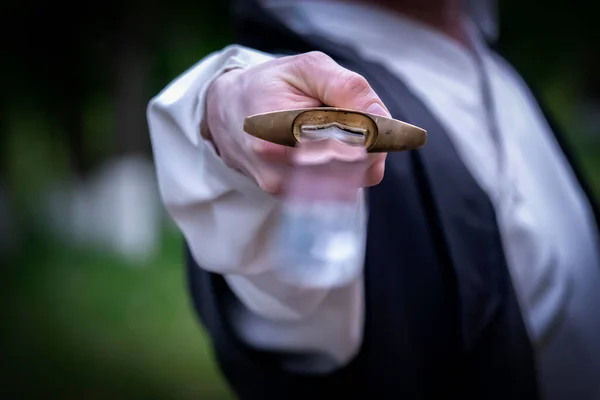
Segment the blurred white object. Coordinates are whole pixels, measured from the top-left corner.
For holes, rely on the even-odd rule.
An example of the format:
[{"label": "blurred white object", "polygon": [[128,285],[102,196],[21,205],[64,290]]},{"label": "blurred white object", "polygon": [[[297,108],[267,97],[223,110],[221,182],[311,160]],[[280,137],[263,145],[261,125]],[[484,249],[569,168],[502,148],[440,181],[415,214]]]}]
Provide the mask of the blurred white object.
[{"label": "blurred white object", "polygon": [[281,218],[274,234],[271,252],[279,279],[288,284],[313,289],[341,288],[349,285],[359,277],[363,269],[361,264],[364,259],[365,230],[360,226],[357,203],[361,200],[360,189],[367,171],[367,152],[364,146],[366,133],[356,134],[351,127],[324,126],[301,126],[301,142],[297,144],[294,159],[294,168],[289,176],[281,210]]},{"label": "blurred white object", "polygon": [[62,239],[73,244],[97,247],[115,254],[134,264],[143,264],[155,255],[159,241],[163,213],[160,205],[153,164],[143,157],[126,157],[110,161],[91,177],[89,181],[83,182],[72,181],[58,186],[49,193],[49,214],[53,233]]},{"label": "blurred white object", "polygon": [[95,219],[92,224],[99,234],[99,239],[112,250],[132,261],[145,261],[155,253],[160,229],[160,216],[161,210],[158,199],[158,191],[155,181],[155,173],[151,163],[147,160],[133,157],[114,161],[106,166],[91,183],[92,203],[95,211],[92,215]]}]

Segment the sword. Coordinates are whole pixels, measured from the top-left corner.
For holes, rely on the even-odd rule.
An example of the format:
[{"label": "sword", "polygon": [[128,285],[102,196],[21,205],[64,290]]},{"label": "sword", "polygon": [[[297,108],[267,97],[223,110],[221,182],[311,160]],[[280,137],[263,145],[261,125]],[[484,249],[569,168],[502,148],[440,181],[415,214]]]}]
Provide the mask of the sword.
[{"label": "sword", "polygon": [[425,130],[405,122],[363,112],[339,108],[325,107],[278,111],[258,114],[247,117],[244,121],[244,131],[263,140],[282,145],[293,147],[298,143],[305,140],[312,140],[316,132],[323,134],[318,137],[326,137],[328,132],[332,132],[337,140],[353,142],[351,138],[361,138],[360,142],[369,153],[384,152],[395,152],[416,149],[426,144],[427,134]]},{"label": "sword", "polygon": [[269,246],[271,259],[281,280],[290,284],[307,288],[329,288],[347,285],[361,273],[364,254],[365,232],[361,231],[358,210],[360,190],[368,168],[367,153],[397,152],[416,149],[425,145],[427,137],[425,130],[402,121],[353,110],[328,107],[320,107],[269,112],[250,116],[244,120],[244,131],[260,139],[284,146],[296,147],[292,162],[292,171],[286,182],[278,223]]}]

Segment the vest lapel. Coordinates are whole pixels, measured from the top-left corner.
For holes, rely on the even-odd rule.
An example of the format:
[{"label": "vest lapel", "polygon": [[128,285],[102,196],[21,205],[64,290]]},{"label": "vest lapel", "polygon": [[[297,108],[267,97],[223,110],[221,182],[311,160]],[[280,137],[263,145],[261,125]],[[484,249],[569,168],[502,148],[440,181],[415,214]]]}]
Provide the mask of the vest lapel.
[{"label": "vest lapel", "polygon": [[[428,141],[426,146],[411,155],[415,170],[423,182],[424,197],[431,199],[430,212],[434,212],[443,238],[438,241],[439,250],[445,254],[444,259],[450,263],[443,268],[454,268],[460,297],[461,325],[465,348],[469,351],[481,335],[485,326],[489,324],[503,298],[502,289],[507,283],[505,279],[507,269],[496,223],[494,211],[488,197],[483,191],[466,168],[455,149],[446,132],[438,121],[401,81],[393,77],[383,68],[378,65],[372,65],[371,81],[378,81],[379,93],[386,92],[387,106],[394,111],[395,117],[424,128],[428,131]],[[389,164],[394,169],[399,154],[390,154]]]}]

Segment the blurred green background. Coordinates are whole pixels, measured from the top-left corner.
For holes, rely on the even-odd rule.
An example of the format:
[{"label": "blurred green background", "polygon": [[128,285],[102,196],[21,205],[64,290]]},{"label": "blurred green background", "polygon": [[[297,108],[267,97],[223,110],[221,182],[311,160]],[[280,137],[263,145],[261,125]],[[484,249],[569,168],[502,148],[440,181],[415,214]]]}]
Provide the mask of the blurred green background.
[{"label": "blurred green background", "polygon": [[[154,399],[232,398],[213,362],[208,341],[191,310],[184,279],[181,239],[151,195],[153,182],[145,109],[148,100],[169,82],[207,54],[232,42],[231,25],[227,3],[177,0],[159,5],[128,0],[91,4],[25,0],[11,3],[3,17],[2,34],[9,42],[2,64],[4,81],[1,107],[2,157],[0,188],[2,257],[0,363],[0,395],[4,398],[118,399]],[[600,123],[599,36],[590,2],[508,0],[501,2],[501,49],[527,80],[539,89],[564,130],[596,193],[600,194]],[[121,202],[137,204],[148,204],[138,218],[153,215],[146,231],[152,231],[141,245],[124,249],[108,239],[123,236],[137,221],[129,219],[112,232],[110,222]],[[106,183],[123,159],[133,159],[146,183],[134,196]],[[92,203],[104,207],[103,212],[74,226],[72,220],[88,214]],[[90,227],[105,226],[101,231],[88,232]]]}]

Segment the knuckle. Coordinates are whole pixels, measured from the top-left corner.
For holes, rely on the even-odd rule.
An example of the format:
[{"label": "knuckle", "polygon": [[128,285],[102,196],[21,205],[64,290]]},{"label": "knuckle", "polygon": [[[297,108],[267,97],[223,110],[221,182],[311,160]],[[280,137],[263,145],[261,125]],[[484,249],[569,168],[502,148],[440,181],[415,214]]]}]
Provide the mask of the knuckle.
[{"label": "knuckle", "polygon": [[367,172],[366,183],[365,181],[367,187],[372,186],[378,185],[383,180],[385,173],[385,155],[377,155],[379,156],[371,166]]},{"label": "knuckle", "polygon": [[299,56],[303,59],[301,60],[308,65],[319,65],[325,63],[329,63],[333,61],[331,57],[322,52],[318,51],[312,51]]},{"label": "knuckle", "polygon": [[274,195],[280,193],[281,184],[281,180],[274,178],[267,178],[263,176],[259,176],[257,179],[259,187],[266,193]]},{"label": "knuckle", "polygon": [[339,90],[345,93],[350,93],[358,97],[365,97],[371,94],[372,90],[367,80],[363,76],[348,70],[344,70],[340,75],[338,79],[338,90]]},{"label": "knuckle", "polygon": [[293,65],[300,72],[309,72],[314,70],[318,68],[323,68],[323,66],[334,62],[329,56],[322,52],[316,51],[306,53],[302,54],[295,57]]}]

